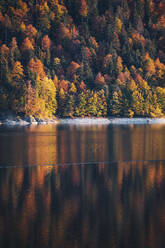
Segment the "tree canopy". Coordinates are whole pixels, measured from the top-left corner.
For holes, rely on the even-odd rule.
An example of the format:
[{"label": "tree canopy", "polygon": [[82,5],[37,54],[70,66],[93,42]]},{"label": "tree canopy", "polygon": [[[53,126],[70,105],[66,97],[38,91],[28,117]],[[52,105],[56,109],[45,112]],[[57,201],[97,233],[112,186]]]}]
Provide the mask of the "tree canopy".
[{"label": "tree canopy", "polygon": [[136,0],[132,1],[126,0],[110,1],[92,0],[52,0],[32,1],[23,0],[15,1],[7,0],[0,3],[0,110],[9,109],[21,114],[36,116],[48,116],[55,115],[72,117],[77,116],[144,116],[159,117],[165,115],[165,0]]}]

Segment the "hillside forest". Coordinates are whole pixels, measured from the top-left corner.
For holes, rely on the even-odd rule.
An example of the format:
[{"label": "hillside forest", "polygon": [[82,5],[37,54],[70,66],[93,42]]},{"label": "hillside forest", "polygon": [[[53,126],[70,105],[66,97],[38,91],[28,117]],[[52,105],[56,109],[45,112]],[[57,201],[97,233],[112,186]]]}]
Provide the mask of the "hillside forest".
[{"label": "hillside forest", "polygon": [[32,116],[37,118],[57,116],[61,117],[112,116],[135,117],[139,116],[160,117],[165,116],[165,0],[38,0],[0,0],[0,111],[6,111],[10,110],[19,115]]}]

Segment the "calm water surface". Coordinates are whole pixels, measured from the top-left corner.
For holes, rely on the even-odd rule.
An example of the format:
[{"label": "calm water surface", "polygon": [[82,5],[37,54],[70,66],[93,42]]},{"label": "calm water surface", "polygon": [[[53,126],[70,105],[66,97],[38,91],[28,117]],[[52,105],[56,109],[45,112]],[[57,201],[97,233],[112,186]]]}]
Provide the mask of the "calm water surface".
[{"label": "calm water surface", "polygon": [[89,248],[115,247],[128,248],[140,247],[149,248],[165,248],[165,125],[102,125],[89,126],[63,125],[48,125],[46,126],[38,126],[10,128],[0,126],[0,248],[11,248]]}]

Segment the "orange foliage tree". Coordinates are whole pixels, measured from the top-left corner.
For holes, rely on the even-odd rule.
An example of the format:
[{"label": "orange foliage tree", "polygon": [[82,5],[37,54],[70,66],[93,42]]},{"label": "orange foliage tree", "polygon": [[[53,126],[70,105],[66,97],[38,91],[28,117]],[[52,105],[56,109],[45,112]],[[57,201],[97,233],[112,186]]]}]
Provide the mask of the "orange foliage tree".
[{"label": "orange foliage tree", "polygon": [[42,50],[46,51],[44,50],[49,49],[50,49],[51,43],[51,41],[48,35],[45,35],[42,39]]},{"label": "orange foliage tree", "polygon": [[101,76],[103,75],[99,72],[96,77],[95,80],[95,84],[98,86],[104,86],[105,85],[105,81],[104,76]]},{"label": "orange foliage tree", "polygon": [[25,33],[27,36],[28,37],[31,39],[35,37],[36,37],[37,33],[37,29],[31,24],[30,24],[26,27],[25,28]]},{"label": "orange foliage tree", "polygon": [[77,63],[73,61],[72,61],[68,68],[67,69],[67,75],[71,76],[72,74],[72,77],[75,72],[76,74],[76,72],[80,67],[81,66]]},{"label": "orange foliage tree", "polygon": [[34,74],[35,74],[40,78],[44,78],[45,76],[44,66],[42,62],[40,61],[42,60],[36,59],[36,60],[32,58],[29,62],[28,65],[28,69]]},{"label": "orange foliage tree", "polygon": [[28,37],[26,37],[23,41],[23,42],[21,46],[21,50],[23,51],[30,50],[34,50],[34,48],[32,44],[32,43]]},{"label": "orange foliage tree", "polygon": [[82,17],[86,17],[88,13],[88,6],[85,0],[80,0],[80,8],[79,12]]}]

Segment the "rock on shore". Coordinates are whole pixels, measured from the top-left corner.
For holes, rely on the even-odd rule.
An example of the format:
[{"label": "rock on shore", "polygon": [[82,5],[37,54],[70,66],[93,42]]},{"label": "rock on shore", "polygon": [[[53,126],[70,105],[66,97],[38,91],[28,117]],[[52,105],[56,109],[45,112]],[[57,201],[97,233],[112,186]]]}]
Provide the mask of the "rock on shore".
[{"label": "rock on shore", "polygon": [[28,116],[16,116],[14,113],[10,112],[6,112],[4,113],[0,112],[0,125],[14,126],[17,125],[23,126],[32,125],[45,124],[49,124],[58,123],[58,119],[56,117],[50,118],[42,118],[40,119]]}]

